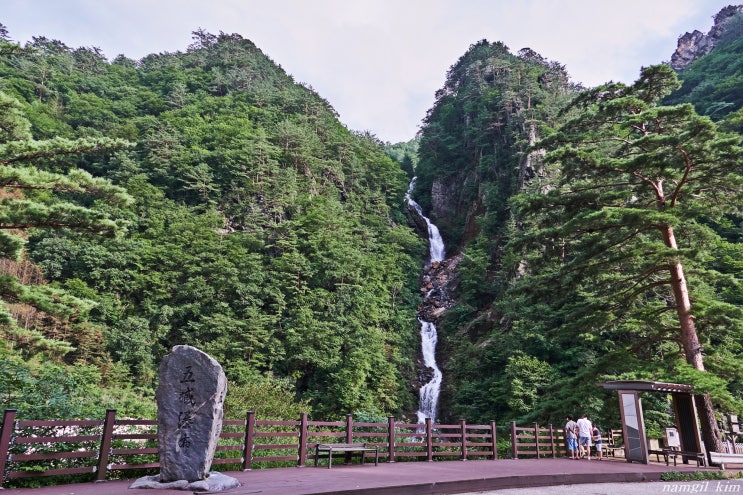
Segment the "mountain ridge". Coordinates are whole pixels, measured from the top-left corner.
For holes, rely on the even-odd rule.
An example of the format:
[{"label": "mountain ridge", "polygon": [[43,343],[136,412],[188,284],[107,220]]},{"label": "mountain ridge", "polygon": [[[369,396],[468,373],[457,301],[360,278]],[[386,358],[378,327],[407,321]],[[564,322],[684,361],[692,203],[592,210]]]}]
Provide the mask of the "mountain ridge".
[{"label": "mountain ridge", "polygon": [[677,47],[670,59],[670,66],[677,71],[681,71],[698,59],[706,55],[713,50],[720,40],[725,34],[729,23],[731,19],[743,13],[743,5],[730,5],[720,10],[714,17],[714,22],[709,31],[705,34],[698,30],[686,33],[680,36],[677,43]]}]

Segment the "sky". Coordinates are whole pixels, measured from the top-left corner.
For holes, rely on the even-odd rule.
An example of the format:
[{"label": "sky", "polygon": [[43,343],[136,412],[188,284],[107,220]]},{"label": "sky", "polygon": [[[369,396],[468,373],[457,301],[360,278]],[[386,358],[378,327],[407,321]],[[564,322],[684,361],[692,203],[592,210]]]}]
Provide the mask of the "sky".
[{"label": "sky", "polygon": [[526,47],[565,66],[572,79],[589,87],[610,81],[632,83],[639,75],[640,68],[670,60],[681,34],[697,30],[707,34],[713,23],[713,16],[726,5],[743,3],[731,0],[275,0],[0,0],[0,22],[7,27],[11,40],[23,44],[37,35],[59,40],[72,48],[99,47],[110,60],[121,54],[136,60],[152,53],[185,51],[192,40],[191,33],[201,28],[213,34],[236,33],[253,42],[297,81],[310,85],[338,111],[341,120],[350,130],[371,132],[384,142],[396,143],[414,138],[428,109],[433,105],[435,92],[443,86],[447,71],[473,44],[483,39],[504,42],[513,54]]}]

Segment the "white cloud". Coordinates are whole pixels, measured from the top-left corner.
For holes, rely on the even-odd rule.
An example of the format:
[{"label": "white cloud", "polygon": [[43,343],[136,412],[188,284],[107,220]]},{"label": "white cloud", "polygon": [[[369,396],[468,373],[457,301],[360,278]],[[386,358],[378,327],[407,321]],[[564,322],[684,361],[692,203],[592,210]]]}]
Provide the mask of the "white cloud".
[{"label": "white cloud", "polygon": [[0,21],[7,26],[13,39],[25,42],[36,34],[58,39],[70,46],[99,46],[110,59],[121,53],[136,59],[154,52],[185,50],[191,41],[191,32],[201,27],[210,32],[238,33],[252,41],[297,80],[311,85],[339,111],[342,121],[351,129],[372,131],[384,140],[395,142],[412,138],[445,78],[446,71],[474,43],[481,39],[504,42],[514,52],[528,46],[547,58],[565,65],[573,78],[590,86],[611,80],[631,82],[638,76],[640,67],[670,59],[679,36],[695,29],[708,32],[714,15],[730,0],[467,0],[460,2],[437,0],[219,0],[4,0]]}]

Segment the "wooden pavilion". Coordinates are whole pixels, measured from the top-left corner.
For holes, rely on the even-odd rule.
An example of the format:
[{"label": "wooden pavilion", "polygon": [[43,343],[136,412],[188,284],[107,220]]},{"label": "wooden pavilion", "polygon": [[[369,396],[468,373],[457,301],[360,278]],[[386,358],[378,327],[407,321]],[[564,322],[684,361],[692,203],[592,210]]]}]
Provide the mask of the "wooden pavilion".
[{"label": "wooden pavilion", "polygon": [[[661,453],[668,459],[668,455],[679,453],[686,464],[689,457],[703,458],[704,450],[693,393],[693,385],[649,381],[621,380],[619,381],[610,381],[600,384],[606,390],[617,390],[619,401],[626,459],[629,463],[635,461],[647,464],[651,453],[658,453],[649,449],[645,428],[640,392],[654,392],[670,394],[675,418],[675,431],[671,428],[666,428],[666,445]],[[675,433],[678,438],[673,438]]]}]

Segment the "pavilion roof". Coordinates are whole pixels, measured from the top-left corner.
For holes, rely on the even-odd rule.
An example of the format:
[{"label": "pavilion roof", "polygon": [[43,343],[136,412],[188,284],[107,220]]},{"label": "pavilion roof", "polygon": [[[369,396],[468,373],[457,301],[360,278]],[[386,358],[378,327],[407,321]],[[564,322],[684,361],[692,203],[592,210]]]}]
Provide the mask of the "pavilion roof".
[{"label": "pavilion roof", "polygon": [[608,390],[652,391],[675,393],[681,392],[690,393],[695,389],[692,385],[652,381],[630,380],[618,380],[616,381],[608,381],[598,385]]}]

